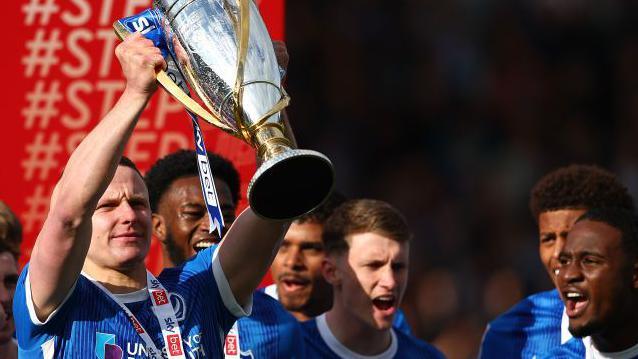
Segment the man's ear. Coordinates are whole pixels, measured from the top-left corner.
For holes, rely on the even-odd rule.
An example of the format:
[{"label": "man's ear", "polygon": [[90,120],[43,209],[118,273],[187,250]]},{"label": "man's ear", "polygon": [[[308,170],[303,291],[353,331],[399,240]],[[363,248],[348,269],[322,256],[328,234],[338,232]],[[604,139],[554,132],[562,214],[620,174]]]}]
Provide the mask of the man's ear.
[{"label": "man's ear", "polygon": [[333,286],[337,286],[341,284],[341,277],[340,273],[336,264],[336,260],[337,260],[335,256],[326,255],[323,260],[321,270],[322,270],[322,274],[324,278],[327,282]]},{"label": "man's ear", "polygon": [[166,239],[166,234],[167,232],[165,219],[161,215],[154,213],[152,215],[152,221],[153,235],[162,243],[164,243]]}]

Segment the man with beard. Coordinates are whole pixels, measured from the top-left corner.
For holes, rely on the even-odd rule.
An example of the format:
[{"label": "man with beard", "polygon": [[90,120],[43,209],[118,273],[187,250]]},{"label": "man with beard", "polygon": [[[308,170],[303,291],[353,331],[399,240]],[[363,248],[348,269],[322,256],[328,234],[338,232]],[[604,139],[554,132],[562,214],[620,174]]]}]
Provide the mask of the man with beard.
[{"label": "man with beard", "polygon": [[559,266],[556,283],[561,296],[565,303],[571,334],[578,338],[582,338],[586,349],[585,354],[574,350],[574,339],[550,353],[549,358],[614,358],[621,359],[638,358],[638,312],[636,308],[638,304],[638,228],[634,213],[620,209],[593,209],[581,216],[570,232],[566,243],[559,255]]},{"label": "man with beard", "polygon": [[[49,212],[33,248],[31,259],[19,278],[13,305],[20,357],[57,358],[84,358],[88,356],[102,358],[173,358],[222,356],[224,337],[237,318],[250,313],[253,292],[268,268],[289,223],[262,219],[249,209],[245,210],[226,233],[224,242],[215,253],[210,249],[199,252],[195,258],[176,268],[165,269],[157,279],[145,269],[144,261],[149,249],[152,227],[147,188],[136,166],[122,154],[142,111],[157,88],[156,73],[166,65],[160,50],[136,32],[118,45],[115,51],[126,79],[125,89],[113,107],[73,152],[52,194]],[[179,298],[180,306],[174,306],[172,298]],[[181,310],[181,322],[176,318]]]},{"label": "man with beard", "polygon": [[313,318],[329,310],[332,305],[332,287],[326,282],[321,273],[321,267],[325,252],[322,237],[324,221],[346,199],[340,194],[333,192],[327,200],[319,208],[308,214],[293,221],[271,266],[271,274],[275,283],[265,288],[265,292],[277,300],[299,321],[305,321]]},{"label": "man with beard", "polygon": [[[209,220],[199,181],[195,151],[182,150],[166,156],[155,163],[148,172],[145,178],[148,189],[153,222],[153,234],[161,242],[164,265],[167,268],[181,265],[199,252],[218,244],[220,240],[216,233],[209,233]],[[234,340],[239,346],[241,356],[251,358],[301,358],[302,353],[300,325],[277,301],[257,290],[253,295],[252,315],[238,319],[236,330],[227,340]],[[232,225],[240,195],[239,175],[231,162],[216,154],[207,153],[225,224],[224,230]]]},{"label": "man with beard", "polygon": [[[538,222],[540,258],[554,284],[558,267],[558,255],[563,248],[568,234],[575,221],[590,208],[624,208],[633,212],[633,202],[626,189],[613,174],[596,166],[580,165],[571,165],[553,171],[541,178],[531,191],[530,207],[533,217]],[[491,322],[486,329],[479,356],[483,358],[507,357],[516,358],[532,358],[546,353],[572,338],[566,327],[567,318],[564,305],[556,289],[529,296],[511,309]],[[579,340],[573,345],[580,351],[585,352]]]},{"label": "man with beard", "polygon": [[392,327],[393,320],[404,293],[407,283],[410,233],[402,215],[387,203],[380,201],[364,199],[348,201],[335,210],[325,224],[323,236],[326,254],[322,267],[323,275],[333,288],[333,306],[329,311],[313,319],[302,323],[307,358],[442,358],[442,354],[433,347]]}]

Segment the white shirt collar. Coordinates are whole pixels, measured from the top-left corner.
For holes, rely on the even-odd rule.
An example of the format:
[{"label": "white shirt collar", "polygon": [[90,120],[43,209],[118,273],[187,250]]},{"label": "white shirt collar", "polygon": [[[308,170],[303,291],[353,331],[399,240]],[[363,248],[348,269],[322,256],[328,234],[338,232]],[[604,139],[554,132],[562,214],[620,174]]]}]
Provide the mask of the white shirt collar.
[{"label": "white shirt collar", "polygon": [[[141,289],[133,292],[128,293],[118,294],[112,293],[119,301],[125,304],[137,302],[145,300],[149,297],[147,286]],[[97,281],[86,273],[82,271],[81,274],[92,282],[96,282]]]},{"label": "white shirt collar", "polygon": [[338,340],[334,335],[326,322],[325,313],[315,318],[317,327],[321,337],[328,347],[335,353],[342,358],[367,359],[388,359],[392,358],[396,355],[398,348],[398,340],[394,331],[394,329],[391,329],[391,344],[387,350],[377,355],[368,356],[359,354],[349,349],[340,342]]},{"label": "white shirt collar", "polygon": [[266,294],[273,298],[279,301],[277,289],[277,285],[276,284],[272,284],[264,288],[265,295]]}]

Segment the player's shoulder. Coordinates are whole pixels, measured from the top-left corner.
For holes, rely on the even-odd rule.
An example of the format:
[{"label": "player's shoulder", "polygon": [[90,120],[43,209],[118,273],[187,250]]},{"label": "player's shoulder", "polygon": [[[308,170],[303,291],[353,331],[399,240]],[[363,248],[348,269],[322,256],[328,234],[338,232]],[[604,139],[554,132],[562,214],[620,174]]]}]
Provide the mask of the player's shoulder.
[{"label": "player's shoulder", "polygon": [[[525,328],[530,326],[539,325],[556,324],[560,329],[560,325],[563,309],[564,307],[557,290],[552,290],[534,294],[529,296],[492,321],[488,326],[493,330],[498,330],[500,329],[511,330],[515,328]],[[539,320],[539,318],[544,318],[548,320]]]},{"label": "player's shoulder", "polygon": [[282,324],[285,323],[298,323],[296,319],[284,308],[280,302],[261,291],[258,290],[253,293],[253,309],[251,317],[268,317]]},{"label": "player's shoulder", "polygon": [[283,312],[288,313],[288,312],[281,304],[281,303],[264,292],[257,289],[253,294],[253,306],[260,306],[265,308],[269,308],[272,310],[279,312]]},{"label": "player's shoulder", "polygon": [[316,317],[311,319],[307,320],[300,323],[301,327],[304,331],[305,332],[314,333],[318,333],[317,321]]},{"label": "player's shoulder", "polygon": [[412,331],[410,327],[406,317],[405,314],[402,309],[399,308],[396,312],[393,322],[393,327],[399,331],[409,335],[412,335]]},{"label": "player's shoulder", "polygon": [[532,294],[525,299],[531,304],[531,309],[547,309],[558,312],[562,312],[563,308],[563,304],[557,289]]},{"label": "player's shoulder", "polygon": [[393,330],[398,341],[398,349],[396,357],[405,357],[434,358],[444,358],[444,355],[432,345],[413,336],[397,330]]},{"label": "player's shoulder", "polygon": [[306,341],[313,344],[322,343],[323,345],[323,340],[319,330],[316,317],[306,321],[300,322],[300,326],[303,338]]},{"label": "player's shoulder", "polygon": [[180,280],[185,280],[191,277],[197,276],[201,273],[211,270],[215,251],[218,245],[215,245],[198,252],[193,256],[189,258],[178,266],[164,268],[158,277],[158,279],[164,283],[165,281]]},{"label": "player's shoulder", "polygon": [[481,346],[480,357],[489,358],[496,355],[514,357],[530,357],[547,352],[560,344],[562,315],[564,308],[557,291],[553,290],[534,294],[529,296],[489,323],[484,334]]}]

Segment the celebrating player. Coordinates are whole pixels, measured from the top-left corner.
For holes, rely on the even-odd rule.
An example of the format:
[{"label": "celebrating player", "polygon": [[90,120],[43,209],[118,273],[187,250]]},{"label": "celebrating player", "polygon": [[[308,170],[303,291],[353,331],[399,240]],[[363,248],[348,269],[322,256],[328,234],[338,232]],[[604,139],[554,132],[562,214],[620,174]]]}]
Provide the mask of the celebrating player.
[{"label": "celebrating player", "polygon": [[[220,239],[215,233],[209,233],[209,220],[200,185],[194,151],[181,150],[166,156],[155,163],[146,175],[153,221],[153,233],[161,243],[165,268],[179,266],[195,254],[219,243]],[[242,357],[265,358],[301,358],[303,350],[299,323],[278,302],[260,291],[253,293],[253,306],[251,315],[237,320],[237,330],[228,340],[234,340]],[[226,227],[233,223],[240,194],[239,176],[232,163],[222,157],[212,153],[207,153]]]},{"label": "celebrating player", "polygon": [[266,293],[279,300],[286,309],[299,321],[306,321],[329,310],[332,305],[332,287],[324,279],[321,272],[321,267],[324,256],[324,247],[322,239],[323,226],[325,221],[335,208],[346,200],[342,195],[333,192],[326,202],[312,212],[293,221],[271,266],[272,275],[275,283],[265,288]]},{"label": "celebrating player", "polygon": [[561,296],[565,302],[566,314],[569,319],[569,331],[577,338],[584,338],[586,353],[574,351],[574,340],[551,352],[547,357],[576,358],[638,358],[638,312],[635,308],[638,304],[638,229],[635,215],[629,211],[618,209],[593,209],[581,216],[570,232],[567,241],[558,258],[559,264],[556,283]]},{"label": "celebrating player", "polygon": [[211,356],[221,358],[224,336],[238,317],[250,313],[252,294],[268,267],[287,226],[286,222],[263,220],[247,209],[237,219],[214,257],[212,250],[204,250],[181,267],[165,270],[157,279],[145,269],[144,260],[149,248],[152,229],[147,189],[141,176],[132,163],[120,157],[142,111],[157,87],[156,72],[166,65],[159,49],[138,33],[118,45],[116,53],[127,81],[124,92],[110,111],[79,145],[70,158],[51,198],[50,210],[32,251],[31,260],[20,276],[14,300],[16,327],[20,355],[26,357],[54,357],[75,358],[95,355],[99,358],[123,358],[126,350],[127,357],[176,358]]},{"label": "celebrating player", "polygon": [[356,358],[370,356],[377,358],[438,358],[443,356],[435,348],[411,336],[392,328],[393,320],[404,293],[407,283],[410,233],[402,215],[386,203],[374,200],[351,200],[338,207],[325,224],[323,236],[326,253],[322,269],[325,278],[333,287],[333,306],[328,312],[302,324],[307,358]]},{"label": "celebrating player", "polygon": [[[538,225],[540,241],[539,246],[540,258],[554,284],[558,267],[558,255],[564,246],[568,233],[576,220],[590,208],[611,208],[618,207],[633,211],[633,202],[626,189],[611,173],[595,166],[571,165],[551,172],[542,178],[532,189],[530,203],[532,214]],[[561,328],[561,323],[566,322],[567,318],[564,314],[565,308],[557,290],[551,290],[530,296],[493,321],[488,326],[482,342],[480,357],[487,358],[501,357],[522,358],[530,358],[541,355],[570,340],[571,336],[566,328]],[[580,344],[580,351],[584,349]]]},{"label": "celebrating player", "polygon": [[[272,264],[271,269],[275,283],[265,288],[265,292],[282,303],[282,305],[300,321],[306,321],[326,312],[331,308],[333,299],[332,288],[325,280],[321,272],[321,267],[325,254],[322,236],[324,223],[330,215],[346,199],[341,195],[334,192],[322,206],[312,212],[293,221]],[[411,330],[403,312],[399,309],[395,317],[393,327],[407,334],[411,334]]]}]

